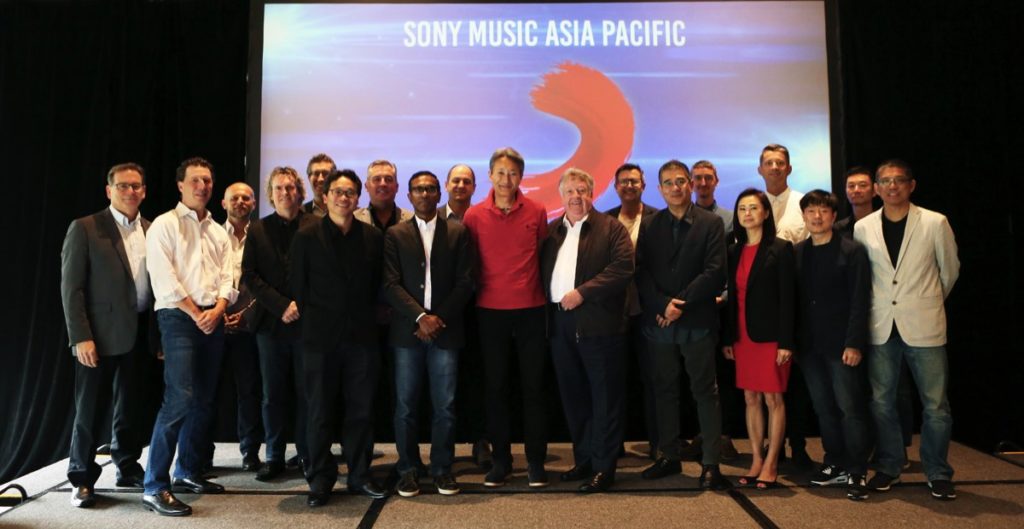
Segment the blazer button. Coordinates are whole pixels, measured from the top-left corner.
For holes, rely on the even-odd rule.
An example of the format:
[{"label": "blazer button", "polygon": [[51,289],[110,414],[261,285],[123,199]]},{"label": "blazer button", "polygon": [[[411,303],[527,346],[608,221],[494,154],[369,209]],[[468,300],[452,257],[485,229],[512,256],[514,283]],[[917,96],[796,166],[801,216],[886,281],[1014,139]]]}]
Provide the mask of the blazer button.
[{"label": "blazer button", "polygon": [[894,279],[892,282],[893,285],[897,285],[899,283]]},{"label": "blazer button", "polygon": [[425,263],[423,262],[421,262],[421,268],[425,268]]},{"label": "blazer button", "polygon": [[896,305],[897,303],[896,299],[895,301],[894,299],[892,302],[892,305]]},{"label": "blazer button", "polygon": [[[420,289],[424,289],[425,288],[424,284],[420,284],[419,287]],[[895,305],[895,302],[894,303]]]}]

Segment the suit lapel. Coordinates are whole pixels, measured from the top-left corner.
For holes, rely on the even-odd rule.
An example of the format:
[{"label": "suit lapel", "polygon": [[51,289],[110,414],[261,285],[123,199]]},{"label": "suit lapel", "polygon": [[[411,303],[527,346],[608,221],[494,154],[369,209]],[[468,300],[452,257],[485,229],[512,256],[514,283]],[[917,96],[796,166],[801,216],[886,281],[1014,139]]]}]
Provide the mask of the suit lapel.
[{"label": "suit lapel", "polygon": [[749,289],[749,285],[754,283],[755,278],[763,268],[772,250],[773,245],[758,244],[753,263],[751,265],[751,269],[749,274],[747,283]]},{"label": "suit lapel", "polygon": [[131,269],[127,254],[124,246],[124,242],[112,213],[107,209],[102,212],[101,216],[101,220],[98,224],[103,236],[107,238],[117,254],[126,272],[131,276]]},{"label": "suit lapel", "polygon": [[871,225],[871,235],[876,241],[878,248],[881,248],[884,258],[878,260],[889,271],[893,271],[895,270],[888,253],[882,226],[884,221],[883,219],[884,211],[880,209],[878,212],[877,222],[873,222]]},{"label": "suit lapel", "polygon": [[904,260],[908,248],[915,231],[919,224],[920,212],[916,206],[911,205],[907,220],[907,224],[905,230],[897,260],[895,271],[898,271]]}]

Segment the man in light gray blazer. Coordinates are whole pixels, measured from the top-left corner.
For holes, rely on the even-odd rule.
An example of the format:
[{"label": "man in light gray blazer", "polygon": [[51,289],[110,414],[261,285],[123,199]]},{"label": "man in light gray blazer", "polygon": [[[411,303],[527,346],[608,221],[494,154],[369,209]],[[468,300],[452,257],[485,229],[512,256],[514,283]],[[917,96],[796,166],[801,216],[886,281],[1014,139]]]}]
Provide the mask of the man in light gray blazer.
[{"label": "man in light gray blazer", "polygon": [[145,330],[152,304],[151,290],[146,265],[145,231],[150,223],[138,211],[146,193],[144,170],[132,162],[113,166],[107,174],[106,194],[111,205],[95,214],[74,220],[69,227],[62,247],[61,294],[70,347],[76,357],[75,412],[67,476],[72,486],[71,504],[77,507],[90,507],[95,504],[94,486],[102,470],[94,461],[99,436],[109,426],[106,420],[106,407],[113,399],[113,434],[111,455],[117,468],[117,486],[142,487],[143,470],[138,462],[144,441],[138,433],[146,427],[132,419],[131,406],[137,406],[139,397],[131,391],[134,381],[133,365],[149,344]]},{"label": "man in light gray blazer", "polygon": [[905,358],[919,391],[923,409],[920,454],[932,496],[943,501],[956,498],[952,480],[953,471],[947,457],[952,428],[952,417],[947,397],[948,369],[946,349],[946,319],[944,303],[958,277],[959,265],[953,231],[944,215],[913,205],[909,199],[917,184],[909,165],[899,159],[881,163],[875,174],[875,190],[883,201],[883,208],[865,217],[854,226],[854,238],[867,248],[872,273],[872,301],[870,315],[870,340],[873,347],[868,357],[868,373],[872,393],[871,410],[876,426],[878,471],[867,485],[874,490],[887,491],[898,480],[905,458],[896,404],[900,365]]}]

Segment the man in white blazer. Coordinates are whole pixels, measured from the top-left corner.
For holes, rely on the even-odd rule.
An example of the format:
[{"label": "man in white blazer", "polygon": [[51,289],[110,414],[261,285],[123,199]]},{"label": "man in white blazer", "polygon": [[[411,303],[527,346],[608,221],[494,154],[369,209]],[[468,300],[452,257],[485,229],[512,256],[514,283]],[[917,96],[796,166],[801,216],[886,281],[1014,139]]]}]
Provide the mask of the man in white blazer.
[{"label": "man in white blazer", "polygon": [[885,492],[897,481],[905,460],[896,404],[900,362],[905,358],[918,388],[923,410],[920,454],[932,496],[943,501],[956,498],[952,480],[953,470],[947,459],[952,427],[952,416],[947,398],[948,370],[946,348],[946,319],[944,303],[958,277],[959,265],[953,231],[944,215],[913,205],[909,199],[916,185],[910,166],[901,160],[889,160],[880,165],[875,174],[875,190],[883,201],[883,208],[865,217],[855,225],[854,238],[867,248],[872,272],[872,300],[870,322],[872,351],[868,357],[868,373],[872,393],[871,410],[876,426],[878,471],[868,484],[869,488]]}]

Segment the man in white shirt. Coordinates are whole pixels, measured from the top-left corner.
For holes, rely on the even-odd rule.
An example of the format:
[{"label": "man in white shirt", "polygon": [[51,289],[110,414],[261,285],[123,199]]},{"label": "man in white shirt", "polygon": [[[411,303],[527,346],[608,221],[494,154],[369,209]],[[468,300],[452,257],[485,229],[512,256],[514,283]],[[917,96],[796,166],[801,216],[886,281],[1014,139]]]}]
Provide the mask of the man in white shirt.
[{"label": "man in white shirt", "polygon": [[[210,441],[209,432],[216,387],[224,350],[224,317],[226,308],[238,295],[233,287],[230,265],[230,241],[224,229],[214,221],[206,207],[213,193],[213,165],[201,158],[190,158],[181,163],[175,172],[181,199],[176,208],[156,218],[147,235],[147,266],[151,279],[164,354],[165,393],[150,442],[149,459],[145,477],[143,503],[148,509],[167,516],[188,516],[192,508],[176,499],[170,488],[195,493],[215,493],[224,491],[222,486],[203,479],[202,472]],[[176,444],[181,446],[172,484],[169,474]]]},{"label": "man in white shirt", "polygon": [[61,253],[61,294],[71,349],[77,360],[75,367],[75,411],[67,475],[72,488],[71,505],[86,508],[95,505],[94,485],[102,470],[94,461],[99,435],[111,425],[106,420],[105,404],[113,399],[113,430],[111,456],[117,468],[117,486],[141,486],[144,471],[138,462],[144,441],[137,432],[146,426],[135,423],[132,411],[141,399],[133,385],[139,383],[135,369],[147,350],[146,331],[152,300],[146,264],[145,232],[151,224],[138,213],[146,192],[143,168],[133,162],[113,166],[107,174],[106,193],[111,205],[102,211],[73,221],[68,229]]}]

